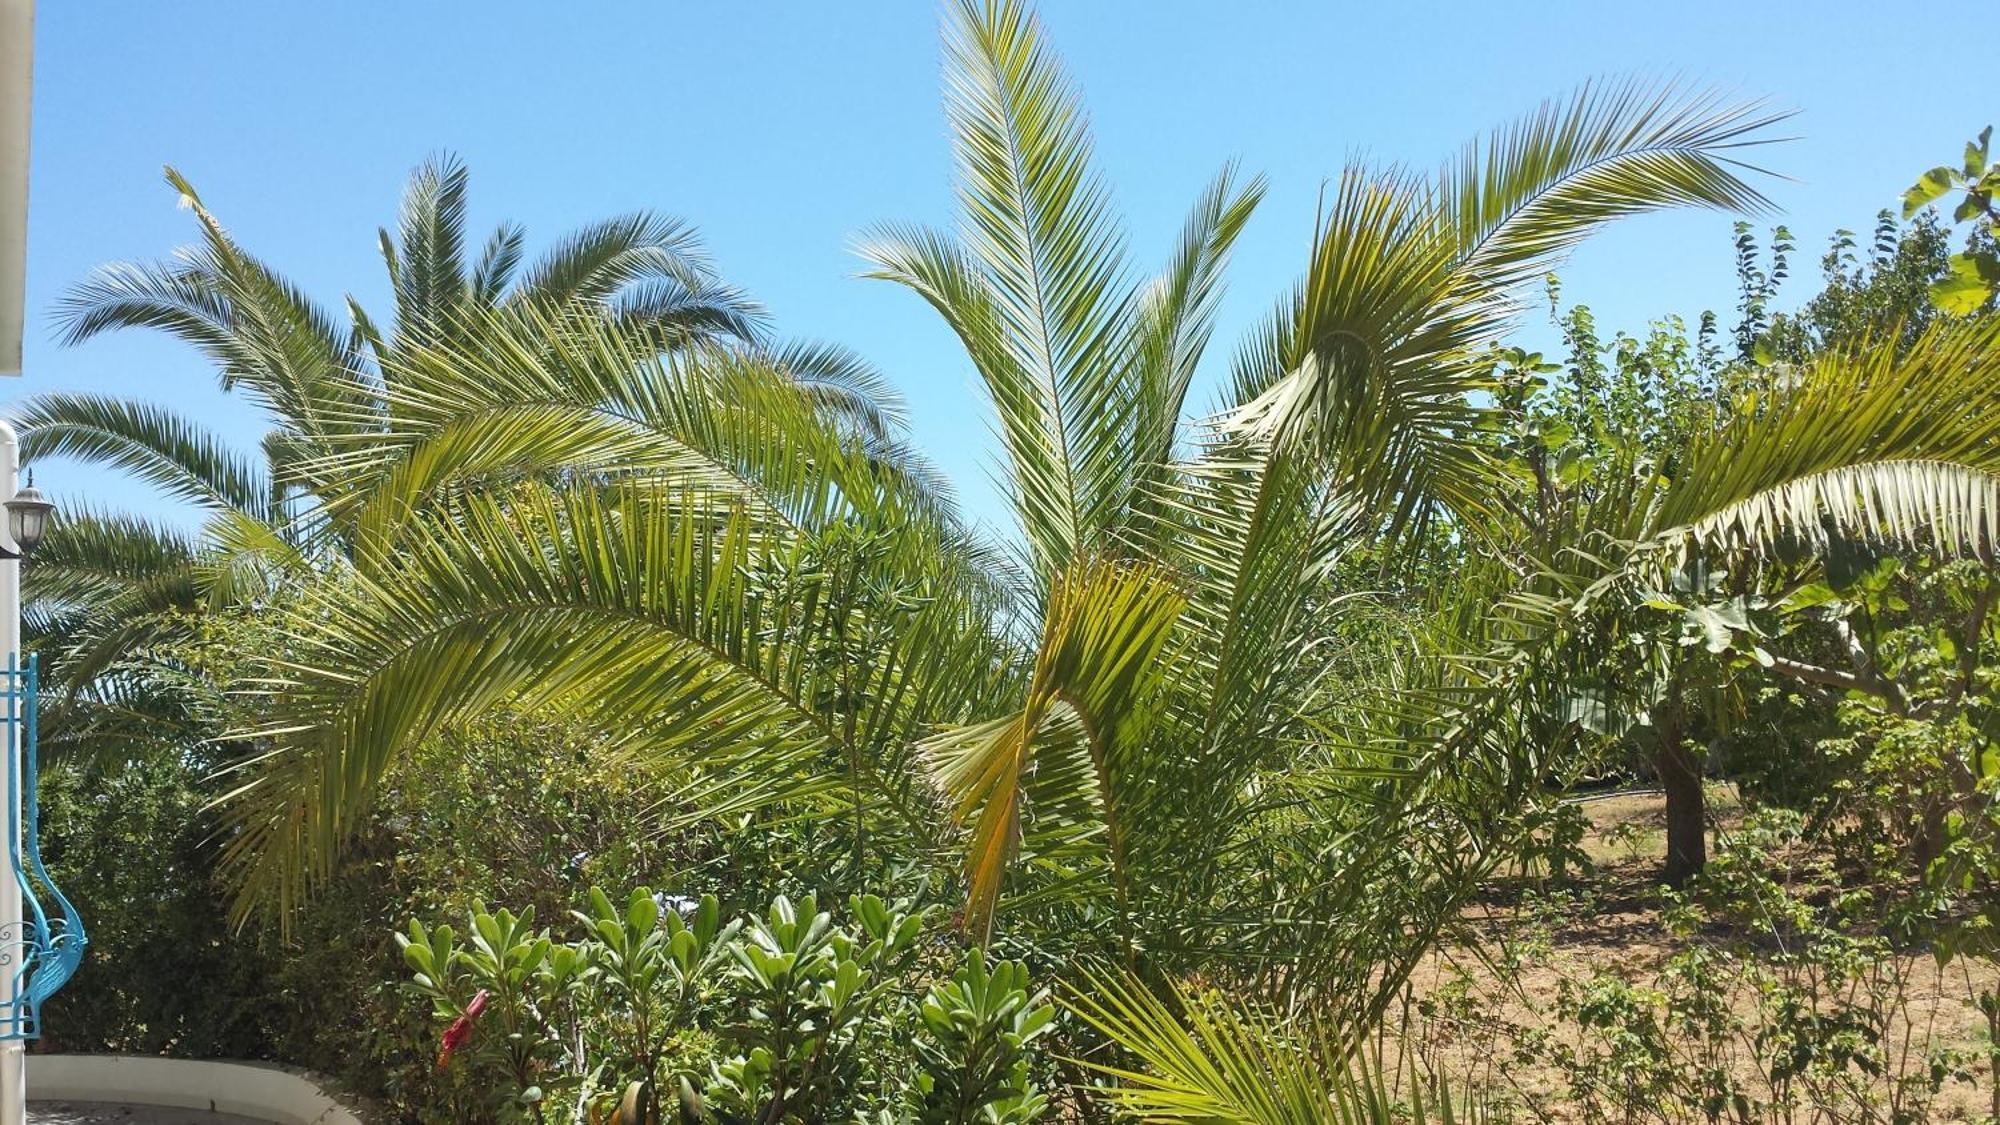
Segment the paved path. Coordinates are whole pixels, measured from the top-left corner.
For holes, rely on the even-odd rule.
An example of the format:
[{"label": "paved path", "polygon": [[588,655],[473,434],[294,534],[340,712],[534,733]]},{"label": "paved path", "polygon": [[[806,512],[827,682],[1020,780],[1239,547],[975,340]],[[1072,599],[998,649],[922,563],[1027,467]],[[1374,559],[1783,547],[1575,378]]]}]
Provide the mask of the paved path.
[{"label": "paved path", "polygon": [[29,1125],[269,1125],[251,1118],[187,1109],[174,1109],[90,1102],[33,1102],[28,1107]]}]

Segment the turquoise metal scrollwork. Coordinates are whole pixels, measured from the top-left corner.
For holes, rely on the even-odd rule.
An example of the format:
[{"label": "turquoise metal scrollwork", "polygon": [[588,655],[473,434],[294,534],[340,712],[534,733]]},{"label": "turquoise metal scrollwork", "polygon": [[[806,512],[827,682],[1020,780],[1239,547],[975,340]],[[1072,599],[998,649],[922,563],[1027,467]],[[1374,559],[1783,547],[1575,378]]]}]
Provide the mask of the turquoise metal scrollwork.
[{"label": "turquoise metal scrollwork", "polygon": [[7,747],[19,749],[20,768],[6,770],[7,783],[18,776],[22,789],[18,800],[7,792],[8,858],[12,875],[21,889],[23,905],[21,933],[0,935],[0,971],[13,973],[13,1002],[0,1004],[0,1040],[31,1039],[40,1036],[40,1006],[74,976],[88,942],[85,927],[75,907],[55,885],[44,865],[39,844],[38,759],[37,747],[38,671],[36,658],[30,655],[24,667],[11,652],[7,658],[4,683]]}]

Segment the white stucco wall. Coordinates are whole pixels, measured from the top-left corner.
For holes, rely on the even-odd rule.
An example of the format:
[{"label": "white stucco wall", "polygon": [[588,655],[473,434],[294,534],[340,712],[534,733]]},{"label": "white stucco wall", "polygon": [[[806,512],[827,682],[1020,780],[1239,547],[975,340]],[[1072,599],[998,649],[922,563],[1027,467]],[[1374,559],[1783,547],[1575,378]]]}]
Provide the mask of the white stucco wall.
[{"label": "white stucco wall", "polygon": [[323,1092],[317,1083],[303,1073],[268,1064],[186,1060],[130,1055],[29,1055],[27,1062],[28,1097],[32,1100],[99,1101],[206,1110],[248,1117],[281,1125],[360,1125],[359,1117]]}]

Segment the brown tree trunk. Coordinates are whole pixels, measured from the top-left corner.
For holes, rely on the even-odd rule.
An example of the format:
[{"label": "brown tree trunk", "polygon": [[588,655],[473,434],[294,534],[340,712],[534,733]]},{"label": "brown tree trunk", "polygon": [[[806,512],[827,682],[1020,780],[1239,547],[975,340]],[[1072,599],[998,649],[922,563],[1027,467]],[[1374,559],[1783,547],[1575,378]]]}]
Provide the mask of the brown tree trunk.
[{"label": "brown tree trunk", "polygon": [[1666,799],[1667,845],[1663,876],[1668,885],[1678,888],[1706,866],[1706,817],[1700,753],[1686,741],[1677,699],[1656,710],[1655,730],[1658,738],[1655,769]]}]

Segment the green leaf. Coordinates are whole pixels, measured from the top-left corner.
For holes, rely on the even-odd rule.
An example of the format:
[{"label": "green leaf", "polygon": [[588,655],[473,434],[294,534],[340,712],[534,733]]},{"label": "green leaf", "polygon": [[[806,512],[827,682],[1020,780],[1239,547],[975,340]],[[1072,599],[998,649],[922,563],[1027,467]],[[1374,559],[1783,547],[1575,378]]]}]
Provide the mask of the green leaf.
[{"label": "green leaf", "polygon": [[1796,590],[1777,607],[1781,613],[1793,613],[1839,601],[1839,596],[1831,586],[1822,582],[1814,582],[1805,585]]},{"label": "green leaf", "polygon": [[1554,470],[1554,476],[1557,482],[1565,486],[1572,486],[1582,482],[1589,476],[1591,465],[1590,461],[1575,450],[1565,450],[1557,460]]},{"label": "green leaf", "polygon": [[1975,255],[1961,254],[1953,257],[1950,274],[1931,285],[1931,296],[1938,308],[1953,315],[1968,315],[1975,312],[1993,295],[1994,288],[1982,275],[1981,262]]},{"label": "green leaf", "polygon": [[643,934],[650,933],[657,925],[659,914],[659,906],[649,888],[642,886],[634,889],[630,898],[626,915],[627,926],[636,933]]},{"label": "green leaf", "polygon": [[1977,180],[1986,171],[1992,129],[1990,125],[1981,131],[1977,139],[1966,144],[1964,156],[1963,174],[1967,180]]},{"label": "green leaf", "polygon": [[1748,622],[1740,606],[1731,603],[1720,606],[1697,606],[1687,612],[1685,620],[1698,634],[1708,652],[1719,654],[1729,649],[1737,632],[1748,630]]},{"label": "green leaf", "polygon": [[1963,178],[1959,172],[1946,166],[1939,165],[1924,173],[1915,184],[1905,192],[1903,207],[1904,218],[1910,218],[1925,206],[1940,198],[1959,184]]}]

